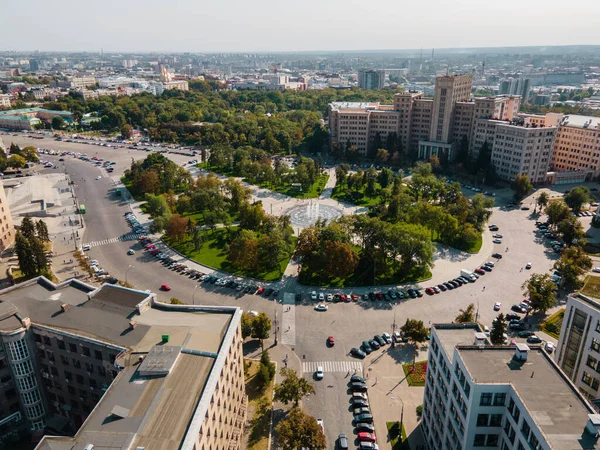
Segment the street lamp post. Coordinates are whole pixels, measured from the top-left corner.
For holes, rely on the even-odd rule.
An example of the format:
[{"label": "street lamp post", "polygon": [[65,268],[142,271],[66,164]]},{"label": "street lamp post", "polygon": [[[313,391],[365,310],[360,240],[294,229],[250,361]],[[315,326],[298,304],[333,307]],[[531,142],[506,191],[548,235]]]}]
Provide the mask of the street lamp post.
[{"label": "street lamp post", "polygon": [[[277,311],[275,308],[275,318],[274,322],[275,334],[275,346],[279,345],[278,344],[278,329],[277,325],[278,325],[277,315]],[[275,301],[274,307],[276,308],[277,303]]]},{"label": "street lamp post", "polygon": [[400,400],[402,404],[401,411],[400,423],[399,430],[399,439],[402,444],[402,434],[403,422],[404,404],[403,399],[399,397]]},{"label": "street lamp post", "polygon": [[128,282],[127,275],[130,269],[134,267],[131,263],[126,270],[125,273],[125,280],[126,284]]},{"label": "street lamp post", "polygon": [[195,304],[195,295],[197,290],[199,286],[199,284],[195,286],[193,293],[192,300],[194,306]]}]

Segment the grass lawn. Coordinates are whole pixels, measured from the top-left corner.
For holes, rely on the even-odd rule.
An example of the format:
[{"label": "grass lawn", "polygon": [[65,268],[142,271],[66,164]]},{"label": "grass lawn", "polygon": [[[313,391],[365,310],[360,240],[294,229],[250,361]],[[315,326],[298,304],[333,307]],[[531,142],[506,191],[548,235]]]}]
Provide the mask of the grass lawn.
[{"label": "grass lawn", "polygon": [[477,241],[470,247],[466,248],[461,248],[451,245],[442,242],[438,240],[438,234],[434,232],[432,241],[440,243],[440,244],[449,246],[468,253],[478,253],[480,250],[482,246],[483,241],[482,236],[482,234],[479,234]]},{"label": "grass lawn", "polygon": [[273,391],[273,381],[265,388],[259,385],[256,376],[260,367],[260,362],[251,360],[245,360],[246,367],[248,367],[248,374],[246,377],[246,384],[245,388],[249,403],[249,408],[254,407],[254,414],[250,422],[250,427],[248,439],[248,450],[268,450],[268,441],[271,422],[271,410]]},{"label": "grass lawn", "polygon": [[600,298],[600,277],[596,276],[592,276],[588,275],[584,282],[584,286],[580,291],[583,295],[592,296],[590,297]]},{"label": "grass lawn", "polygon": [[[266,183],[257,184],[247,179],[242,180],[248,183],[257,185],[257,186],[290,196],[296,198],[316,198],[320,196],[329,178],[329,174],[320,174],[314,184],[306,191],[300,191],[292,187],[291,183],[285,182],[280,184]],[[212,168],[208,166],[208,163],[200,163],[196,167],[217,173],[224,176],[239,176],[233,172],[233,171],[223,167],[217,168]]]},{"label": "grass lawn", "polygon": [[[12,271],[12,275],[15,283],[20,283],[36,277],[39,275],[30,276],[26,276],[22,273],[20,269],[13,269]],[[48,274],[44,274],[44,276],[54,282],[58,282],[58,280],[54,274],[50,271],[48,271]]]},{"label": "grass lawn", "polygon": [[[361,206],[373,206],[379,204],[381,199],[379,195],[372,197],[366,196],[364,193],[365,187],[358,191],[349,191],[346,185],[340,186],[336,185],[332,197],[333,198],[341,202],[350,203]],[[381,186],[376,182],[376,192],[380,192]]]},{"label": "grass lawn", "polygon": [[[204,242],[200,250],[195,250],[191,237],[179,243],[175,242],[171,242],[163,235],[163,239],[172,247],[189,258],[201,264],[217,269],[241,276],[251,277],[267,281],[274,281],[280,279],[289,261],[289,256],[282,259],[279,263],[279,268],[269,272],[252,273],[234,268],[227,259],[227,253],[225,249],[227,242],[227,237],[228,233],[226,228],[219,228],[214,231],[208,230],[200,231],[204,238]],[[233,226],[229,228],[234,233],[238,228],[237,226]],[[295,239],[293,245],[295,248]]]},{"label": "grass lawn", "polygon": [[402,424],[402,440],[399,439],[399,434],[400,422],[396,421],[397,422],[386,422],[386,426],[387,428],[392,450],[410,450],[410,447],[406,438],[406,434],[404,424]]},{"label": "grass lawn", "polygon": [[396,273],[378,277],[374,282],[372,278],[372,267],[362,270],[359,264],[358,269],[352,274],[346,278],[336,278],[332,279],[328,278],[326,274],[309,272],[307,268],[303,265],[300,273],[299,282],[306,285],[316,285],[324,287],[334,287],[338,288],[398,284],[410,282],[417,282],[429,279],[432,275],[430,271],[426,269],[425,273],[419,273],[412,271],[407,274]]},{"label": "grass lawn", "polygon": [[403,364],[403,369],[407,379],[409,386],[424,386],[426,377],[427,365],[427,361],[420,361],[415,363],[414,368],[412,363]]},{"label": "grass lawn", "polygon": [[556,339],[559,339],[560,333],[565,311],[564,307],[551,316],[547,319],[540,325],[540,329]]}]

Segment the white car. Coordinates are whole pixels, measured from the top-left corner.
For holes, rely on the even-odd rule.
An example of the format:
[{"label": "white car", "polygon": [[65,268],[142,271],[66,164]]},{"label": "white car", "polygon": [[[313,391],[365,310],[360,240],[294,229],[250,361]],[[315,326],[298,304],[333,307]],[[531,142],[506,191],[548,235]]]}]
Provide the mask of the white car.
[{"label": "white car", "polygon": [[314,309],[317,311],[326,311],[328,310],[328,306],[325,304],[319,304],[314,307]]},{"label": "white car", "polygon": [[317,300],[317,295],[316,291],[312,291],[311,296],[311,300],[313,300],[313,301]]},{"label": "white car", "polygon": [[324,293],[320,292],[322,293],[319,293],[318,297],[319,301],[323,301],[325,300],[325,296]]},{"label": "white car", "polygon": [[318,366],[316,371],[315,374],[316,379],[319,380],[323,379],[324,375],[324,371],[322,366]]},{"label": "white car", "polygon": [[327,302],[332,302],[333,300],[333,295],[329,293],[326,298]]},{"label": "white car", "polygon": [[94,179],[99,180],[103,177],[99,176],[98,176]]},{"label": "white car", "polygon": [[495,239],[494,238],[493,243],[497,244],[501,244],[503,242],[499,239]]},{"label": "white car", "polygon": [[89,265],[92,266],[97,266],[99,264],[98,260],[97,260],[93,259],[95,260],[90,261]]},{"label": "white car", "polygon": [[531,269],[532,265],[532,263],[530,262],[528,262],[525,267],[527,269]]},{"label": "white car", "polygon": [[491,261],[489,261],[484,264],[485,265],[491,267],[495,267],[495,263]]},{"label": "white car", "polygon": [[495,238],[502,239],[503,237],[503,235],[498,233],[494,234],[493,233],[493,238]]},{"label": "white car", "polygon": [[551,342],[547,342],[545,348],[548,353],[552,353],[555,349],[555,344]]},{"label": "white car", "polygon": [[593,272],[600,273],[600,267],[594,267],[592,270]]},{"label": "white car", "polygon": [[501,302],[496,302],[494,305],[494,311],[499,311],[501,307]]},{"label": "white car", "polygon": [[249,314],[256,317],[257,316],[260,314],[258,312],[253,310],[249,310],[248,313]]}]

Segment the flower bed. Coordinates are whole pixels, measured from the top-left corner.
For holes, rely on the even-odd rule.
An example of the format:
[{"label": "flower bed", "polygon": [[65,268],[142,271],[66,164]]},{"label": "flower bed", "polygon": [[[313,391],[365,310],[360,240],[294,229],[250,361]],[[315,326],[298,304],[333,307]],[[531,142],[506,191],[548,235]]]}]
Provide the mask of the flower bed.
[{"label": "flower bed", "polygon": [[404,364],[403,369],[407,379],[409,386],[424,386],[425,384],[427,368],[427,361],[421,361],[414,364]]}]

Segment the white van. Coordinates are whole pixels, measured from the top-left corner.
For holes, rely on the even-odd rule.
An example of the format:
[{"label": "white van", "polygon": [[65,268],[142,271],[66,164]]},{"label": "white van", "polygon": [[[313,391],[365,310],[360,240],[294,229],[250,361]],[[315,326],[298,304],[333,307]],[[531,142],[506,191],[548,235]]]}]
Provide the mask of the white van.
[{"label": "white van", "polygon": [[84,251],[89,251],[91,248],[92,247],[88,244],[84,244],[81,249]]}]

